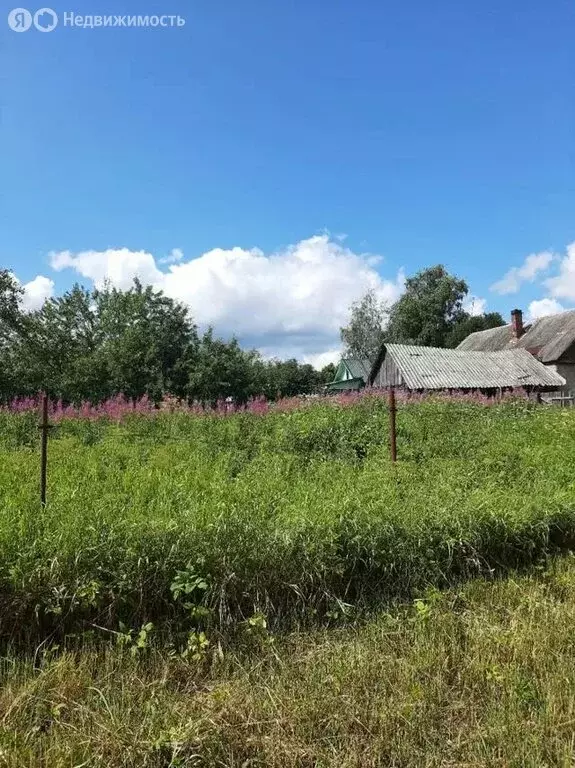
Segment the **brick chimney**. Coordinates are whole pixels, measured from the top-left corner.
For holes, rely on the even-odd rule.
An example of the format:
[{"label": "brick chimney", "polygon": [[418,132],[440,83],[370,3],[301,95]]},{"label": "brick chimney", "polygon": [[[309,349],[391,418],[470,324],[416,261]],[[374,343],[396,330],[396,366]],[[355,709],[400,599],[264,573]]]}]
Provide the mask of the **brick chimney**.
[{"label": "brick chimney", "polygon": [[513,336],[518,339],[524,334],[524,330],[522,313],[522,309],[513,309],[511,312],[511,324],[512,328]]}]

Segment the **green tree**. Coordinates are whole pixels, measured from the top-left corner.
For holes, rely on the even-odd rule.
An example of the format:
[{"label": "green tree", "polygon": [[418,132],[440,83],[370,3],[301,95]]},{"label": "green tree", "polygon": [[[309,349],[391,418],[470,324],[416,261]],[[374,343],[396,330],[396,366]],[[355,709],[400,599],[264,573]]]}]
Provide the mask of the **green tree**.
[{"label": "green tree", "polygon": [[501,326],[505,324],[504,320],[500,313],[496,312],[492,312],[479,315],[469,315],[467,314],[456,322],[446,337],[445,342],[445,347],[455,348],[471,333]]},{"label": "green tree", "polygon": [[320,383],[321,387],[322,387],[333,381],[336,371],[336,367],[334,363],[330,363],[320,370]]},{"label": "green tree", "polygon": [[274,400],[280,397],[288,397],[319,392],[326,383],[321,372],[314,369],[312,365],[299,363],[295,358],[284,361],[275,359],[264,363],[260,360],[257,364],[258,370],[256,379],[258,383],[258,393],[263,395],[270,400]]},{"label": "green tree", "polygon": [[387,305],[378,298],[375,291],[371,290],[351,306],[349,325],[340,329],[340,334],[344,347],[344,355],[363,359],[374,360],[385,338],[385,331],[389,313]]},{"label": "green tree", "polygon": [[34,395],[43,390],[65,402],[100,401],[119,393],[134,399],[146,395],[157,402],[166,394],[213,403],[228,397],[241,404],[253,396],[262,394],[271,399],[320,391],[333,377],[335,367],[329,366],[321,372],[294,359],[285,361],[263,361],[257,351],[243,351],[235,338],[228,342],[215,338],[211,328],[200,339],[186,307],[150,287],[143,287],[137,280],[129,290],[121,290],[108,285],[96,290],[87,290],[77,285],[59,297],[48,299],[38,311],[23,312],[21,306],[22,289],[12,275],[5,270],[0,272],[0,400],[7,401],[16,396]]},{"label": "green tree", "polygon": [[86,399],[99,400],[112,393],[107,384],[107,371],[103,369],[97,356],[98,342],[97,316],[93,306],[93,296],[80,286],[76,285],[62,296],[46,300],[41,308],[27,316],[25,328],[19,337],[15,352],[23,381],[29,394],[34,394],[41,390],[46,391],[53,397],[76,401]]},{"label": "green tree", "polygon": [[93,293],[97,323],[99,368],[107,371],[109,386],[113,392],[120,392],[133,399],[146,395],[157,402],[166,392],[181,397],[187,394],[190,365],[198,353],[198,340],[196,327],[191,320],[186,307],[148,286],[144,288],[137,279],[130,290],[124,291],[107,286]]},{"label": "green tree", "polygon": [[88,291],[77,285],[59,297],[47,300],[39,311],[22,315],[10,336],[4,356],[9,358],[12,378],[18,380],[17,394],[34,394],[43,389],[53,397],[70,402],[85,400],[97,402],[119,392],[133,399],[146,395],[157,402],[166,392],[183,397],[187,396],[190,361],[197,353],[198,341],[196,329],[189,316],[187,308],[150,287],[144,288],[137,280],[131,289],[124,291],[107,286],[100,290]]},{"label": "green tree", "polygon": [[0,272],[0,341],[6,339],[18,326],[22,317],[21,306],[20,306],[23,290],[14,277],[8,270],[2,269]]},{"label": "green tree", "polygon": [[189,365],[188,393],[190,398],[213,406],[220,400],[230,397],[237,403],[245,403],[251,397],[257,394],[257,386],[255,372],[256,353],[242,351],[237,340],[233,339],[228,342],[214,337],[213,329],[209,328],[200,340],[197,357]]},{"label": "green tree", "polygon": [[377,300],[373,290],[352,306],[349,326],[340,330],[346,355],[374,360],[383,341],[398,343],[440,347],[456,347],[469,333],[503,325],[504,321],[500,314],[495,312],[472,316],[464,310],[464,301],[468,294],[468,287],[465,281],[448,273],[442,265],[436,265],[421,271],[406,280],[405,291],[389,311]]},{"label": "green tree", "polygon": [[466,314],[463,309],[463,302],[468,292],[468,287],[465,281],[449,274],[442,265],[437,265],[421,271],[406,280],[405,292],[391,308],[388,326],[386,330],[386,341],[427,346],[443,347],[456,324],[462,321]]},{"label": "green tree", "polygon": [[0,270],[0,401],[10,400],[18,394],[17,379],[15,368],[14,346],[22,327],[24,317],[20,307],[22,292],[21,288],[11,273],[7,270]]}]

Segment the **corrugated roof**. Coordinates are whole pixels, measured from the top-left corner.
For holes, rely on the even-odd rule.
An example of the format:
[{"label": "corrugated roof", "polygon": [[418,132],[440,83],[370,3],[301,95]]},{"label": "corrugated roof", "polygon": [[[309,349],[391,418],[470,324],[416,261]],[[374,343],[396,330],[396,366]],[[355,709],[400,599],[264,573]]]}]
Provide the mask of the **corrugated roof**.
[{"label": "corrugated roof", "polygon": [[356,358],[344,358],[343,360],[350,372],[353,378],[362,378],[367,383],[372,364],[369,360]]},{"label": "corrugated roof", "polygon": [[[519,349],[491,352],[466,351],[459,349],[447,349],[396,344],[388,344],[384,346],[400,373],[408,389],[481,389],[517,387],[561,388],[566,382],[561,376],[535,359],[527,350]],[[377,371],[372,371],[373,381]],[[379,355],[382,362],[385,355]]]},{"label": "corrugated roof", "polygon": [[543,317],[533,323],[527,332],[519,340],[519,345],[535,354],[543,362],[552,362],[559,359],[575,341],[575,309],[557,314]]},{"label": "corrugated roof", "polygon": [[510,325],[473,333],[461,342],[457,349],[468,351],[495,351],[513,348],[522,348],[528,350],[543,362],[548,363],[557,361],[575,341],[575,310],[569,310],[561,313],[540,318],[530,325],[525,325],[525,332],[519,339],[515,338]]},{"label": "corrugated roof", "polygon": [[517,341],[513,335],[511,324],[472,333],[468,336],[458,345],[457,349],[467,351],[500,351],[511,347],[513,343],[516,345]]}]

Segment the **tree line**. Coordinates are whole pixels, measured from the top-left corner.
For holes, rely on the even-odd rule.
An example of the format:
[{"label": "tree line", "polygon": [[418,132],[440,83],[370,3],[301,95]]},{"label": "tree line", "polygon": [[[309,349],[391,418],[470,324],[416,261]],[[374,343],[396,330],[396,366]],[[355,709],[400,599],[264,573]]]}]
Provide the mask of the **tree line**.
[{"label": "tree line", "polygon": [[406,280],[404,294],[390,307],[380,300],[373,290],[351,306],[349,324],[341,329],[341,337],[346,355],[374,361],[383,342],[447,348],[454,348],[471,333],[505,325],[501,313],[495,312],[473,314],[465,309],[465,302],[469,294],[469,288],[465,281],[448,273],[443,265],[436,265],[421,271]]},{"label": "tree line", "polygon": [[137,281],[128,291],[107,286],[89,291],[77,285],[61,296],[48,299],[38,311],[25,312],[21,305],[22,289],[7,270],[0,270],[0,401],[7,402],[44,391],[54,398],[73,403],[85,401],[100,402],[120,393],[133,400],[146,396],[157,403],[166,395],[207,404],[231,397],[238,404],[258,395],[272,399],[320,391],[334,376],[334,365],[328,366],[321,371],[295,360],[263,360],[256,350],[243,350],[235,338],[228,341],[216,337],[211,327],[201,335],[186,306]]},{"label": "tree line", "polygon": [[[89,290],[77,285],[60,296],[46,300],[40,309],[27,313],[22,306],[22,289],[9,271],[0,269],[0,403],[44,392],[67,403],[100,402],[120,393],[133,400],[146,396],[157,403],[166,395],[210,405],[229,397],[239,404],[259,395],[269,399],[320,392],[334,377],[335,366],[331,364],[320,371],[294,360],[264,360],[256,350],[243,350],[237,340],[218,339],[211,328],[200,334],[186,306],[135,280],[131,289],[121,290],[110,285]],[[351,306],[349,324],[340,331],[345,354],[373,361],[383,341],[453,348],[471,332],[504,324],[499,313],[472,315],[463,306],[469,291],[465,281],[451,275],[439,264],[407,279],[403,295],[391,307],[380,302],[373,291]]]}]

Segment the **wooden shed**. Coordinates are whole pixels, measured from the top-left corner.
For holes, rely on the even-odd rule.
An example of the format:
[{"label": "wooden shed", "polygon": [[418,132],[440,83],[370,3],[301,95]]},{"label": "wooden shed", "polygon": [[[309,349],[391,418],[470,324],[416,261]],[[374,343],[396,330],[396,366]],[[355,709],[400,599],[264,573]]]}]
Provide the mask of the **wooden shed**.
[{"label": "wooden shed", "polygon": [[565,384],[565,379],[552,369],[542,364],[525,349],[515,349],[492,352],[466,351],[459,349],[450,349],[394,344],[383,344],[371,370],[368,383],[375,387],[397,387],[415,391],[446,390],[494,392],[500,390],[522,389],[532,392],[547,392],[556,390]]}]

